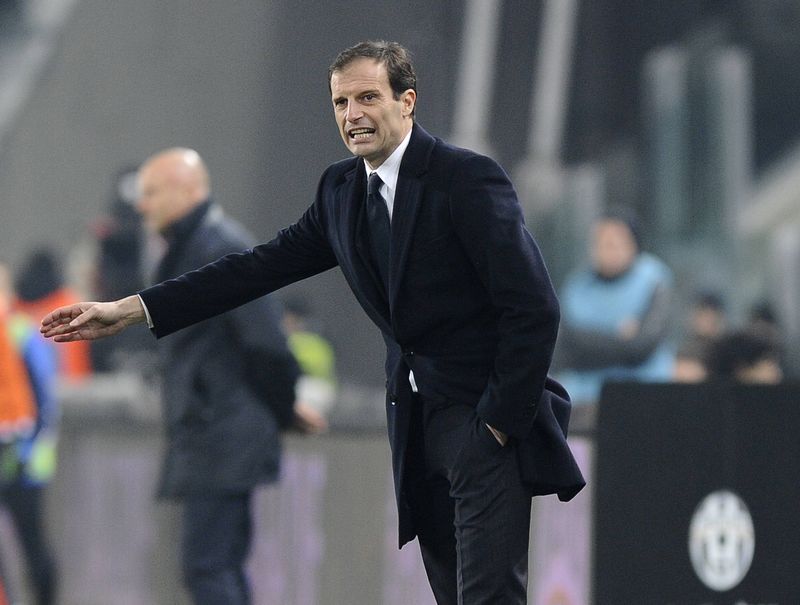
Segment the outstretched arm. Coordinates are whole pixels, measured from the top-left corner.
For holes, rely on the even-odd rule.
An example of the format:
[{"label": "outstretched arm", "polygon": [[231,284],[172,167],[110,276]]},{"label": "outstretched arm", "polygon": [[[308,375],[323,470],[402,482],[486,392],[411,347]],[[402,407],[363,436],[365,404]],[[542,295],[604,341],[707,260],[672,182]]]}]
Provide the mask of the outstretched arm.
[{"label": "outstretched arm", "polygon": [[68,342],[82,340],[93,340],[117,334],[132,324],[146,321],[146,315],[140,299],[136,294],[113,302],[82,302],[58,308],[43,318],[40,330],[44,336],[58,342]]}]

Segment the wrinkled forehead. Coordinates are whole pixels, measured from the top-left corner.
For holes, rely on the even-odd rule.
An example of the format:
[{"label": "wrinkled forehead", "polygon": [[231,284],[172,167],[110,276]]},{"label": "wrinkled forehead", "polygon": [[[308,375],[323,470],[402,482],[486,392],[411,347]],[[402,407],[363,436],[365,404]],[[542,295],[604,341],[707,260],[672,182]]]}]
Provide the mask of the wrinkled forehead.
[{"label": "wrinkled forehead", "polygon": [[359,58],[348,63],[339,70],[334,71],[331,75],[330,85],[332,97],[346,96],[371,89],[377,89],[389,86],[388,74],[385,65],[377,59],[367,58]]}]

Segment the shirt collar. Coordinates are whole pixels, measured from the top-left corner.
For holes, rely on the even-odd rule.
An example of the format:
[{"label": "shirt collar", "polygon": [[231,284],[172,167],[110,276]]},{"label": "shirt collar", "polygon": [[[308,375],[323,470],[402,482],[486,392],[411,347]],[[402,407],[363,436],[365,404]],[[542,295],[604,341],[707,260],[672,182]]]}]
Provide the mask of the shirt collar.
[{"label": "shirt collar", "polygon": [[382,181],[391,191],[395,191],[399,173],[400,166],[405,151],[409,144],[411,133],[411,129],[398,146],[382,164],[375,170],[371,169],[364,159],[367,177],[373,172],[377,172]]}]

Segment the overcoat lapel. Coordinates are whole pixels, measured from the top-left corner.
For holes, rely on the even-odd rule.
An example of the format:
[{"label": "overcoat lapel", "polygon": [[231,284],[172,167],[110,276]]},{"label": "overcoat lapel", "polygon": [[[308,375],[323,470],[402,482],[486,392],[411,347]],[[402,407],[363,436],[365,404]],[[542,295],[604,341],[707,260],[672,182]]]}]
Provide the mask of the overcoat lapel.
[{"label": "overcoat lapel", "polygon": [[351,287],[367,312],[385,333],[392,334],[390,309],[395,303],[406,263],[414,226],[424,192],[423,182],[420,177],[426,172],[431,153],[436,140],[420,127],[415,125],[400,167],[391,228],[391,249],[388,299],[373,260],[370,246],[364,200],[365,196],[366,173],[363,161],[357,160],[354,169],[347,174],[344,182],[337,192],[337,204],[348,209],[348,244],[355,253],[351,256],[352,270]]},{"label": "overcoat lapel", "polygon": [[414,227],[424,192],[423,180],[419,177],[427,170],[429,158],[436,140],[420,127],[415,125],[400,167],[392,218],[392,235],[390,265],[390,284],[389,291],[390,308],[394,308],[406,264]]}]

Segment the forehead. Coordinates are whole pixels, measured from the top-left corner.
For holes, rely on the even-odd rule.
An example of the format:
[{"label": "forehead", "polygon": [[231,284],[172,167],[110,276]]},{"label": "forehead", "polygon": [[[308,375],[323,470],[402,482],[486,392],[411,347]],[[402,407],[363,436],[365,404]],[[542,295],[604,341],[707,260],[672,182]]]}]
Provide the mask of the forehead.
[{"label": "forehead", "polygon": [[357,93],[364,90],[389,87],[388,73],[384,64],[376,59],[368,58],[360,58],[352,61],[340,70],[334,71],[331,76],[331,92],[333,97]]},{"label": "forehead", "polygon": [[596,237],[619,239],[632,239],[632,236],[628,227],[626,224],[620,221],[612,219],[599,221],[594,227],[594,233]]},{"label": "forehead", "polygon": [[137,181],[140,187],[148,186],[152,187],[161,184],[166,180],[171,171],[173,162],[168,157],[156,157],[145,163],[139,170]]}]

